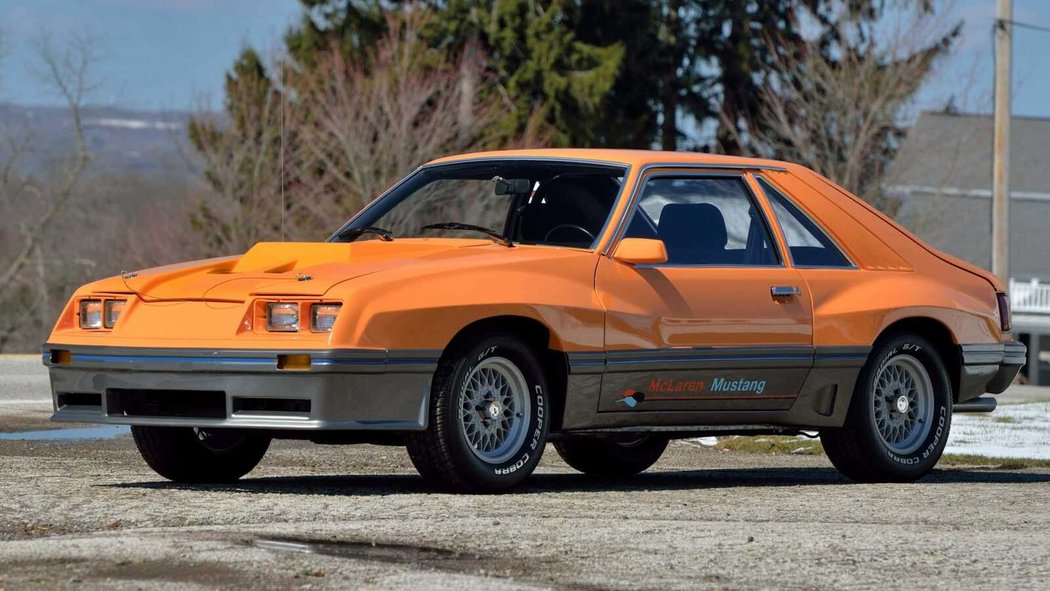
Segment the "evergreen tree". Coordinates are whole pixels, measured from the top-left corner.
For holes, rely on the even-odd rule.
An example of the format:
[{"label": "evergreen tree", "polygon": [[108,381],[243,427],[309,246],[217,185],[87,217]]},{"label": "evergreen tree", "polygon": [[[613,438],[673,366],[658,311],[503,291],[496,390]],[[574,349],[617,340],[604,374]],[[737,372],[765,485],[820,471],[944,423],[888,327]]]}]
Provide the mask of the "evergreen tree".
[{"label": "evergreen tree", "polygon": [[[499,126],[506,137],[519,136],[539,121],[550,143],[557,146],[578,146],[715,150],[731,153],[753,152],[742,122],[758,117],[760,91],[777,79],[776,65],[811,46],[801,34],[801,13],[808,15],[822,52],[831,61],[842,49],[836,42],[837,23],[848,17],[860,38],[870,37],[886,12],[915,4],[931,10],[930,0],[764,0],[760,2],[727,0],[303,0],[304,18],[284,36],[290,57],[302,67],[311,68],[317,52],[336,43],[348,60],[367,61],[368,49],[386,32],[390,11],[428,10],[434,13],[423,36],[430,47],[453,57],[478,46],[486,56],[493,84],[480,90],[497,95],[508,108]],[[951,38],[934,40],[930,47],[943,52]]]},{"label": "evergreen tree", "polygon": [[532,0],[435,0],[429,3],[439,14],[431,33],[434,46],[457,52],[468,42],[476,41],[487,54],[500,86],[495,91],[501,93],[512,108],[505,123],[509,128],[521,132],[532,121],[538,119],[546,123],[552,144],[564,146],[603,145],[601,132],[608,108],[607,99],[619,75],[624,56],[624,44],[617,40],[594,43],[584,41],[579,33],[588,26],[579,2],[575,0],[551,0],[547,2]]},{"label": "evergreen tree", "polygon": [[387,11],[396,8],[402,3],[379,0],[299,0],[304,8],[299,24],[289,29],[285,36],[285,44],[290,55],[295,61],[308,67],[315,65],[318,52],[327,50],[335,42],[348,58],[366,59],[369,47],[373,46],[380,37],[387,32]]}]

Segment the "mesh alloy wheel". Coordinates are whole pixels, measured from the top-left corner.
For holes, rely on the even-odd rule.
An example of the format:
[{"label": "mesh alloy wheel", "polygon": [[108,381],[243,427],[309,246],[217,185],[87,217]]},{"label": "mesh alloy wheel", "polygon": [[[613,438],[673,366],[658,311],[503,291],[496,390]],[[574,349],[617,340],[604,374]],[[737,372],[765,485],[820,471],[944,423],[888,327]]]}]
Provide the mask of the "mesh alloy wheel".
[{"label": "mesh alloy wheel", "polygon": [[460,421],[464,436],[476,456],[486,463],[499,464],[516,454],[526,439],[530,408],[527,397],[528,386],[520,370],[510,361],[501,357],[489,357],[477,365],[464,381],[460,394]]},{"label": "mesh alloy wheel", "polygon": [[884,444],[895,453],[903,455],[912,453],[921,445],[929,432],[932,423],[933,387],[928,372],[916,358],[906,354],[901,354],[893,357],[882,367],[875,380],[872,420]]}]

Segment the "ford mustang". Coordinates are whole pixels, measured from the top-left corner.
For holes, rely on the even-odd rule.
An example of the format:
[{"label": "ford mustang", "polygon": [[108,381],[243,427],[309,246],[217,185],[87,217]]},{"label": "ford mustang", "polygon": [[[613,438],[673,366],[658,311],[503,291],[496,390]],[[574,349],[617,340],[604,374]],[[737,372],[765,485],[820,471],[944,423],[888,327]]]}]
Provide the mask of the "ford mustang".
[{"label": "ford mustang", "polygon": [[323,443],[403,444],[420,475],[445,490],[488,492],[517,486],[535,469],[548,441],[569,465],[587,474],[623,476],[641,472],[657,461],[671,439],[713,435],[817,432],[833,465],[856,481],[912,481],[932,470],[946,444],[953,413],[989,411],[1025,361],[1025,347],[1011,338],[1008,301],[996,276],[935,250],[860,199],[807,168],[784,162],[698,154],[600,150],[535,150],[459,155],[419,167],[320,243],[259,243],[241,255],[128,272],[83,286],[72,295],[42,352],[51,377],[55,420],[129,425],[144,460],[159,474],[177,482],[237,480],[258,465],[273,438],[297,438]]}]

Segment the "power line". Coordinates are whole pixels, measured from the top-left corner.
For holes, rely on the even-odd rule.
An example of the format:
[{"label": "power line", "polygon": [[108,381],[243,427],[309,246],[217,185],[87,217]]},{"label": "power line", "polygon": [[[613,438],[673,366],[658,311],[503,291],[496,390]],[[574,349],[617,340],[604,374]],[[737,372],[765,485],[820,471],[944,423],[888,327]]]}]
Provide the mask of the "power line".
[{"label": "power line", "polygon": [[1046,27],[1038,25],[1035,25],[1018,21],[1006,19],[997,19],[997,21],[1000,25],[1004,23],[1008,23],[1016,27],[1024,28],[1042,32],[1050,33],[1050,27]]}]

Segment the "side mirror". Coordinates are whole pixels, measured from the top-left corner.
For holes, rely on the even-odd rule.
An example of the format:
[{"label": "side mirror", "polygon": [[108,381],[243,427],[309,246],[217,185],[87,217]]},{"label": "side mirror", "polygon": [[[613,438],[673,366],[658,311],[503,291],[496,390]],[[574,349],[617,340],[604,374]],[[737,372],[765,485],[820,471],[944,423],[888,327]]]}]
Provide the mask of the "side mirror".
[{"label": "side mirror", "polygon": [[655,264],[666,263],[668,259],[667,251],[663,242],[657,239],[637,238],[623,238],[612,255],[615,260],[631,265],[642,264]]}]

